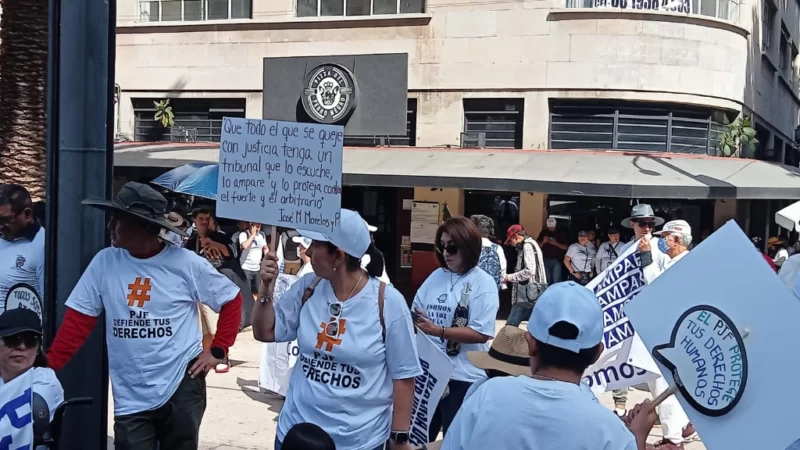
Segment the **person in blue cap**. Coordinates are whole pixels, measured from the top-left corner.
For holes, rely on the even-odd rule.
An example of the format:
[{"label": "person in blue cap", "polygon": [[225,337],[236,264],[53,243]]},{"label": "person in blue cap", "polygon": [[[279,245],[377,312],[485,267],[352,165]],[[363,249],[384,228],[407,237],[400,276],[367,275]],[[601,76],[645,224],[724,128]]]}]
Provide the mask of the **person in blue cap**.
[{"label": "person in blue cap", "polygon": [[525,336],[528,346],[530,376],[501,377],[490,379],[480,386],[465,402],[455,418],[440,450],[514,449],[519,450],[594,450],[601,449],[642,450],[646,448],[646,439],[656,420],[655,408],[649,403],[638,405],[627,421],[628,426],[609,410],[598,402],[587,386],[581,382],[584,371],[598,359],[604,348],[602,310],[593,291],[571,281],[551,285],[539,299],[529,319]]}]

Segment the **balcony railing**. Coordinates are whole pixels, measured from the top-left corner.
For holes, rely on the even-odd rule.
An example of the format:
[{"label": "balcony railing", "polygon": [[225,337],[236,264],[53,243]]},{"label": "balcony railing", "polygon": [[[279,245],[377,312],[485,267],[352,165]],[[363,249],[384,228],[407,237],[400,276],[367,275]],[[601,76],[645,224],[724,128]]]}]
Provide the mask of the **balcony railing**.
[{"label": "balcony railing", "polygon": [[628,11],[659,11],[709,16],[731,21],[737,23],[739,11],[739,0],[565,0],[565,8],[597,8]]}]

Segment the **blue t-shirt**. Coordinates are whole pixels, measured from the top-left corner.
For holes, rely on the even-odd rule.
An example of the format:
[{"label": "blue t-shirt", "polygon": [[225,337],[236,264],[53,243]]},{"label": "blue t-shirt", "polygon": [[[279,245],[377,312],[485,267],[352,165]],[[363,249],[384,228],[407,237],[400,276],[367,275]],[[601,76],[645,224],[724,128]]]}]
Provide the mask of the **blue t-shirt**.
[{"label": "blue t-shirt", "polygon": [[394,380],[414,378],[422,373],[410,313],[404,298],[397,290],[389,286],[385,288],[383,314],[386,333],[385,343],[382,336],[378,300],[380,282],[374,278],[356,295],[342,303],[339,326],[343,331],[336,339],[325,335],[324,327],[330,320],[328,304],[337,301],[328,280],[321,280],[306,304],[302,306],[302,295],[315,277],[313,273],[300,278],[275,304],[275,342],[289,342],[297,339],[300,354],[291,376],[285,403],[279,418],[277,431],[278,439],[282,442],[291,427],[298,423],[309,422],[322,427],[333,439],[338,450],[363,450],[372,449],[389,439],[393,404]]},{"label": "blue t-shirt", "polygon": [[[495,322],[499,306],[498,288],[494,279],[482,269],[476,267],[462,276],[441,268],[433,272],[420,287],[413,302],[413,307],[425,311],[431,321],[440,326],[451,327],[455,310],[463,294],[468,297],[469,320],[467,326],[481,334],[493,338],[495,333]],[[489,343],[481,344],[461,344],[459,354],[451,357],[455,366],[452,379],[459,381],[474,382],[485,376],[485,371],[472,365],[467,358],[467,351],[488,351]],[[446,342],[437,336],[431,336],[432,340],[439,345],[442,351],[446,351]]]},{"label": "blue t-shirt", "polygon": [[[598,402],[587,386],[557,381],[544,381],[525,376],[493,378],[483,383],[464,402],[450,427],[440,450],[478,450],[493,449],[538,450],[637,450],[636,439],[619,418]],[[500,429],[508,432],[498,433]]]}]

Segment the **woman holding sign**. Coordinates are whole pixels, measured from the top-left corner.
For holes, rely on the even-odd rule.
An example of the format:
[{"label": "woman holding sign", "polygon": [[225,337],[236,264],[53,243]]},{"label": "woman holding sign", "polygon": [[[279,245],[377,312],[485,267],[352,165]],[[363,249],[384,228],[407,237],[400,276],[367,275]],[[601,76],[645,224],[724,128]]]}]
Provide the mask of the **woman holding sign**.
[{"label": "woman holding sign", "polygon": [[494,337],[496,316],[499,306],[497,281],[479,267],[478,263],[482,249],[482,236],[476,225],[469,219],[462,217],[454,217],[441,224],[435,235],[437,257],[440,267],[429,276],[419,289],[413,303],[416,316],[416,325],[420,331],[430,336],[453,361],[455,368],[448,385],[449,393],[441,399],[431,420],[429,431],[429,441],[435,441],[440,429],[446,434],[471,385],[485,377],[485,372],[472,364],[466,356],[469,351],[489,351],[488,341]]},{"label": "woman holding sign", "polygon": [[[290,429],[296,424],[306,422],[317,424],[329,433],[339,450],[375,450],[384,448],[388,439],[392,450],[411,450],[408,442],[415,377],[421,373],[410,313],[402,295],[393,288],[379,281],[381,258],[372,245],[367,227],[357,212],[342,209],[339,232],[327,233],[297,230],[301,236],[311,239],[309,251],[315,274],[307,274],[291,286],[278,302],[273,302],[274,282],[278,276],[278,257],[271,251],[262,263],[261,274],[263,282],[253,313],[253,334],[261,342],[288,342],[297,339],[300,354],[297,363],[303,370],[294,369],[278,423],[275,449],[279,450]],[[371,254],[371,264],[364,270],[359,262],[366,253]]]}]

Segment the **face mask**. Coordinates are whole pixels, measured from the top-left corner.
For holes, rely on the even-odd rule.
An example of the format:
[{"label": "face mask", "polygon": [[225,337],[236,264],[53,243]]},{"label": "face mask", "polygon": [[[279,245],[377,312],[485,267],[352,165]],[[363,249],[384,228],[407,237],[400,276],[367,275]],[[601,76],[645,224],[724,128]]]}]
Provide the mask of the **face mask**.
[{"label": "face mask", "polygon": [[662,237],[658,239],[658,248],[661,252],[666,254],[668,251],[669,247],[668,247],[666,239]]}]

